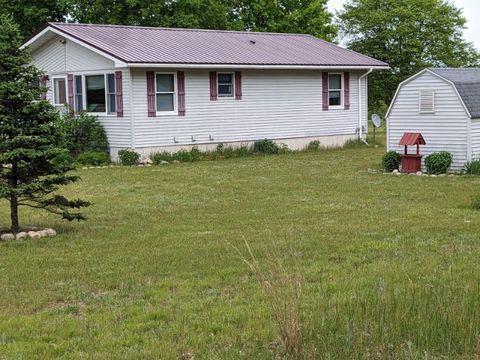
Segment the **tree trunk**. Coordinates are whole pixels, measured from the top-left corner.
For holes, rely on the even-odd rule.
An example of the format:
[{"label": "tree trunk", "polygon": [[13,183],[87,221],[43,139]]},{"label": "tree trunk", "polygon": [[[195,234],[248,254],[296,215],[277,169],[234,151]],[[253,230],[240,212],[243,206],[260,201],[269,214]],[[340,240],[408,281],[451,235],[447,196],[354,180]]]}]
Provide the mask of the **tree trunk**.
[{"label": "tree trunk", "polygon": [[16,196],[12,196],[10,200],[11,220],[11,232],[15,234],[17,234],[18,233],[20,229],[19,229],[18,208],[18,200]]}]

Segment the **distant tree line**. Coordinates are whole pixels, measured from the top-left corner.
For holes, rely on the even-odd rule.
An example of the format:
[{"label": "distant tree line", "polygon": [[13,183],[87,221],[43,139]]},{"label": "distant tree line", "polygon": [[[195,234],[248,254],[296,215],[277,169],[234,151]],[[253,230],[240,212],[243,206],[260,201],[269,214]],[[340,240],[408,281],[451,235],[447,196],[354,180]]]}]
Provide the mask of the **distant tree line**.
[{"label": "distant tree line", "polygon": [[436,66],[462,67],[469,66],[478,66],[480,57],[473,45],[464,40],[463,33],[466,22],[461,10],[448,0],[349,0],[335,16],[327,10],[327,0],[34,0],[0,0],[0,13],[11,13],[26,38],[48,21],[115,24],[213,29],[282,32],[289,33],[305,33],[330,41],[338,41],[350,48],[390,64],[392,70],[373,74],[370,83],[370,110],[384,113],[393,96],[398,83],[425,67]]}]

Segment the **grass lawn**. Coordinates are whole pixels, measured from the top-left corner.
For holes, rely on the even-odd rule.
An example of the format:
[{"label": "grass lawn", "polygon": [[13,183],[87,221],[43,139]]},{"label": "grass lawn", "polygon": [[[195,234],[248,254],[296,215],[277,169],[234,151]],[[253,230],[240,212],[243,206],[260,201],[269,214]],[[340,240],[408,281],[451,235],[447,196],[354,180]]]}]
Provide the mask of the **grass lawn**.
[{"label": "grass lawn", "polygon": [[[94,205],[85,211],[89,221],[81,223],[65,223],[49,214],[27,209],[21,210],[22,225],[53,226],[59,233],[58,238],[0,243],[0,359],[60,358],[243,359],[283,357],[282,349],[267,302],[250,270],[239,258],[234,248],[244,249],[244,237],[256,251],[271,243],[287,256],[289,244],[294,242],[300,251],[303,276],[302,337],[303,357],[342,359],[365,358],[476,358],[480,357],[480,212],[468,208],[472,194],[480,193],[480,177],[436,177],[397,176],[367,172],[367,168],[378,168],[383,148],[359,148],[181,164],[158,167],[93,169],[78,171],[84,181],[68,188],[67,194],[91,201]],[[0,227],[8,225],[7,202],[0,202]]]}]

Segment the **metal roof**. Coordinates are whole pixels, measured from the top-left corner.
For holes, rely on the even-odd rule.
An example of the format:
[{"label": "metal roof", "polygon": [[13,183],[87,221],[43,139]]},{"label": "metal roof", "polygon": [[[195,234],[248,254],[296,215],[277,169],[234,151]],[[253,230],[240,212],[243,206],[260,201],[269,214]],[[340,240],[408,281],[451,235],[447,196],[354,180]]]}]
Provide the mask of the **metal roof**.
[{"label": "metal roof", "polygon": [[228,31],[162,28],[129,26],[56,23],[48,23],[47,28],[51,28],[91,46],[128,64],[223,64],[256,65],[335,66],[347,66],[371,68],[379,67],[384,68],[389,66],[385,63],[314,37],[309,35]]},{"label": "metal roof", "polygon": [[429,70],[453,83],[469,112],[472,118],[480,118],[480,68],[430,68]]},{"label": "metal roof", "polygon": [[402,138],[400,140],[399,145],[409,146],[414,145],[425,145],[426,143],[423,137],[420,133],[408,133],[408,132],[403,134]]}]

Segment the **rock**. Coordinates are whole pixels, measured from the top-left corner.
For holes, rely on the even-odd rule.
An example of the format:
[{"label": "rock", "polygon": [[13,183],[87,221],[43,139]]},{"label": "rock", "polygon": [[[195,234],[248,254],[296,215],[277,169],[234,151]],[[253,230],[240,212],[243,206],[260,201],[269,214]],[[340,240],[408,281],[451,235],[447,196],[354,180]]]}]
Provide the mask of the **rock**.
[{"label": "rock", "polygon": [[42,231],[38,231],[37,234],[41,237],[47,237],[48,235],[46,231],[47,230],[40,230]]},{"label": "rock", "polygon": [[410,176],[415,176],[417,174],[413,173],[409,173]]},{"label": "rock", "polygon": [[160,163],[160,165],[167,165],[170,163],[168,161],[162,160]]},{"label": "rock", "polygon": [[420,171],[419,171],[415,173],[415,175],[420,176],[421,176],[424,174]]},{"label": "rock", "polygon": [[398,176],[399,176],[403,174],[397,171],[396,173],[393,173]]},{"label": "rock", "polygon": [[433,174],[431,174],[430,177],[437,177],[437,175]]},{"label": "rock", "polygon": [[45,231],[48,237],[55,237],[57,234],[55,230],[50,228],[46,229],[45,230]]},{"label": "rock", "polygon": [[177,160],[174,160],[170,163],[174,164],[178,164],[181,162]]},{"label": "rock", "polygon": [[3,234],[0,236],[0,240],[5,241],[10,241],[15,239],[15,235],[11,233],[5,233],[7,234]]},{"label": "rock", "polygon": [[39,232],[33,231],[29,231],[28,234],[29,238],[34,239],[39,239],[41,236],[37,233]]},{"label": "rock", "polygon": [[437,176],[441,177],[445,177],[448,175],[446,174],[441,174]]},{"label": "rock", "polygon": [[149,165],[153,164],[153,162],[150,158],[146,158],[142,160],[138,163],[141,165]]},{"label": "rock", "polygon": [[399,172],[398,168],[397,170],[396,168],[395,171],[394,169],[392,173],[394,174],[398,174]]},{"label": "rock", "polygon": [[457,175],[453,174],[449,174],[449,177],[455,177]]},{"label": "rock", "polygon": [[25,232],[20,232],[16,234],[16,240],[24,240],[28,238],[28,234]]}]

